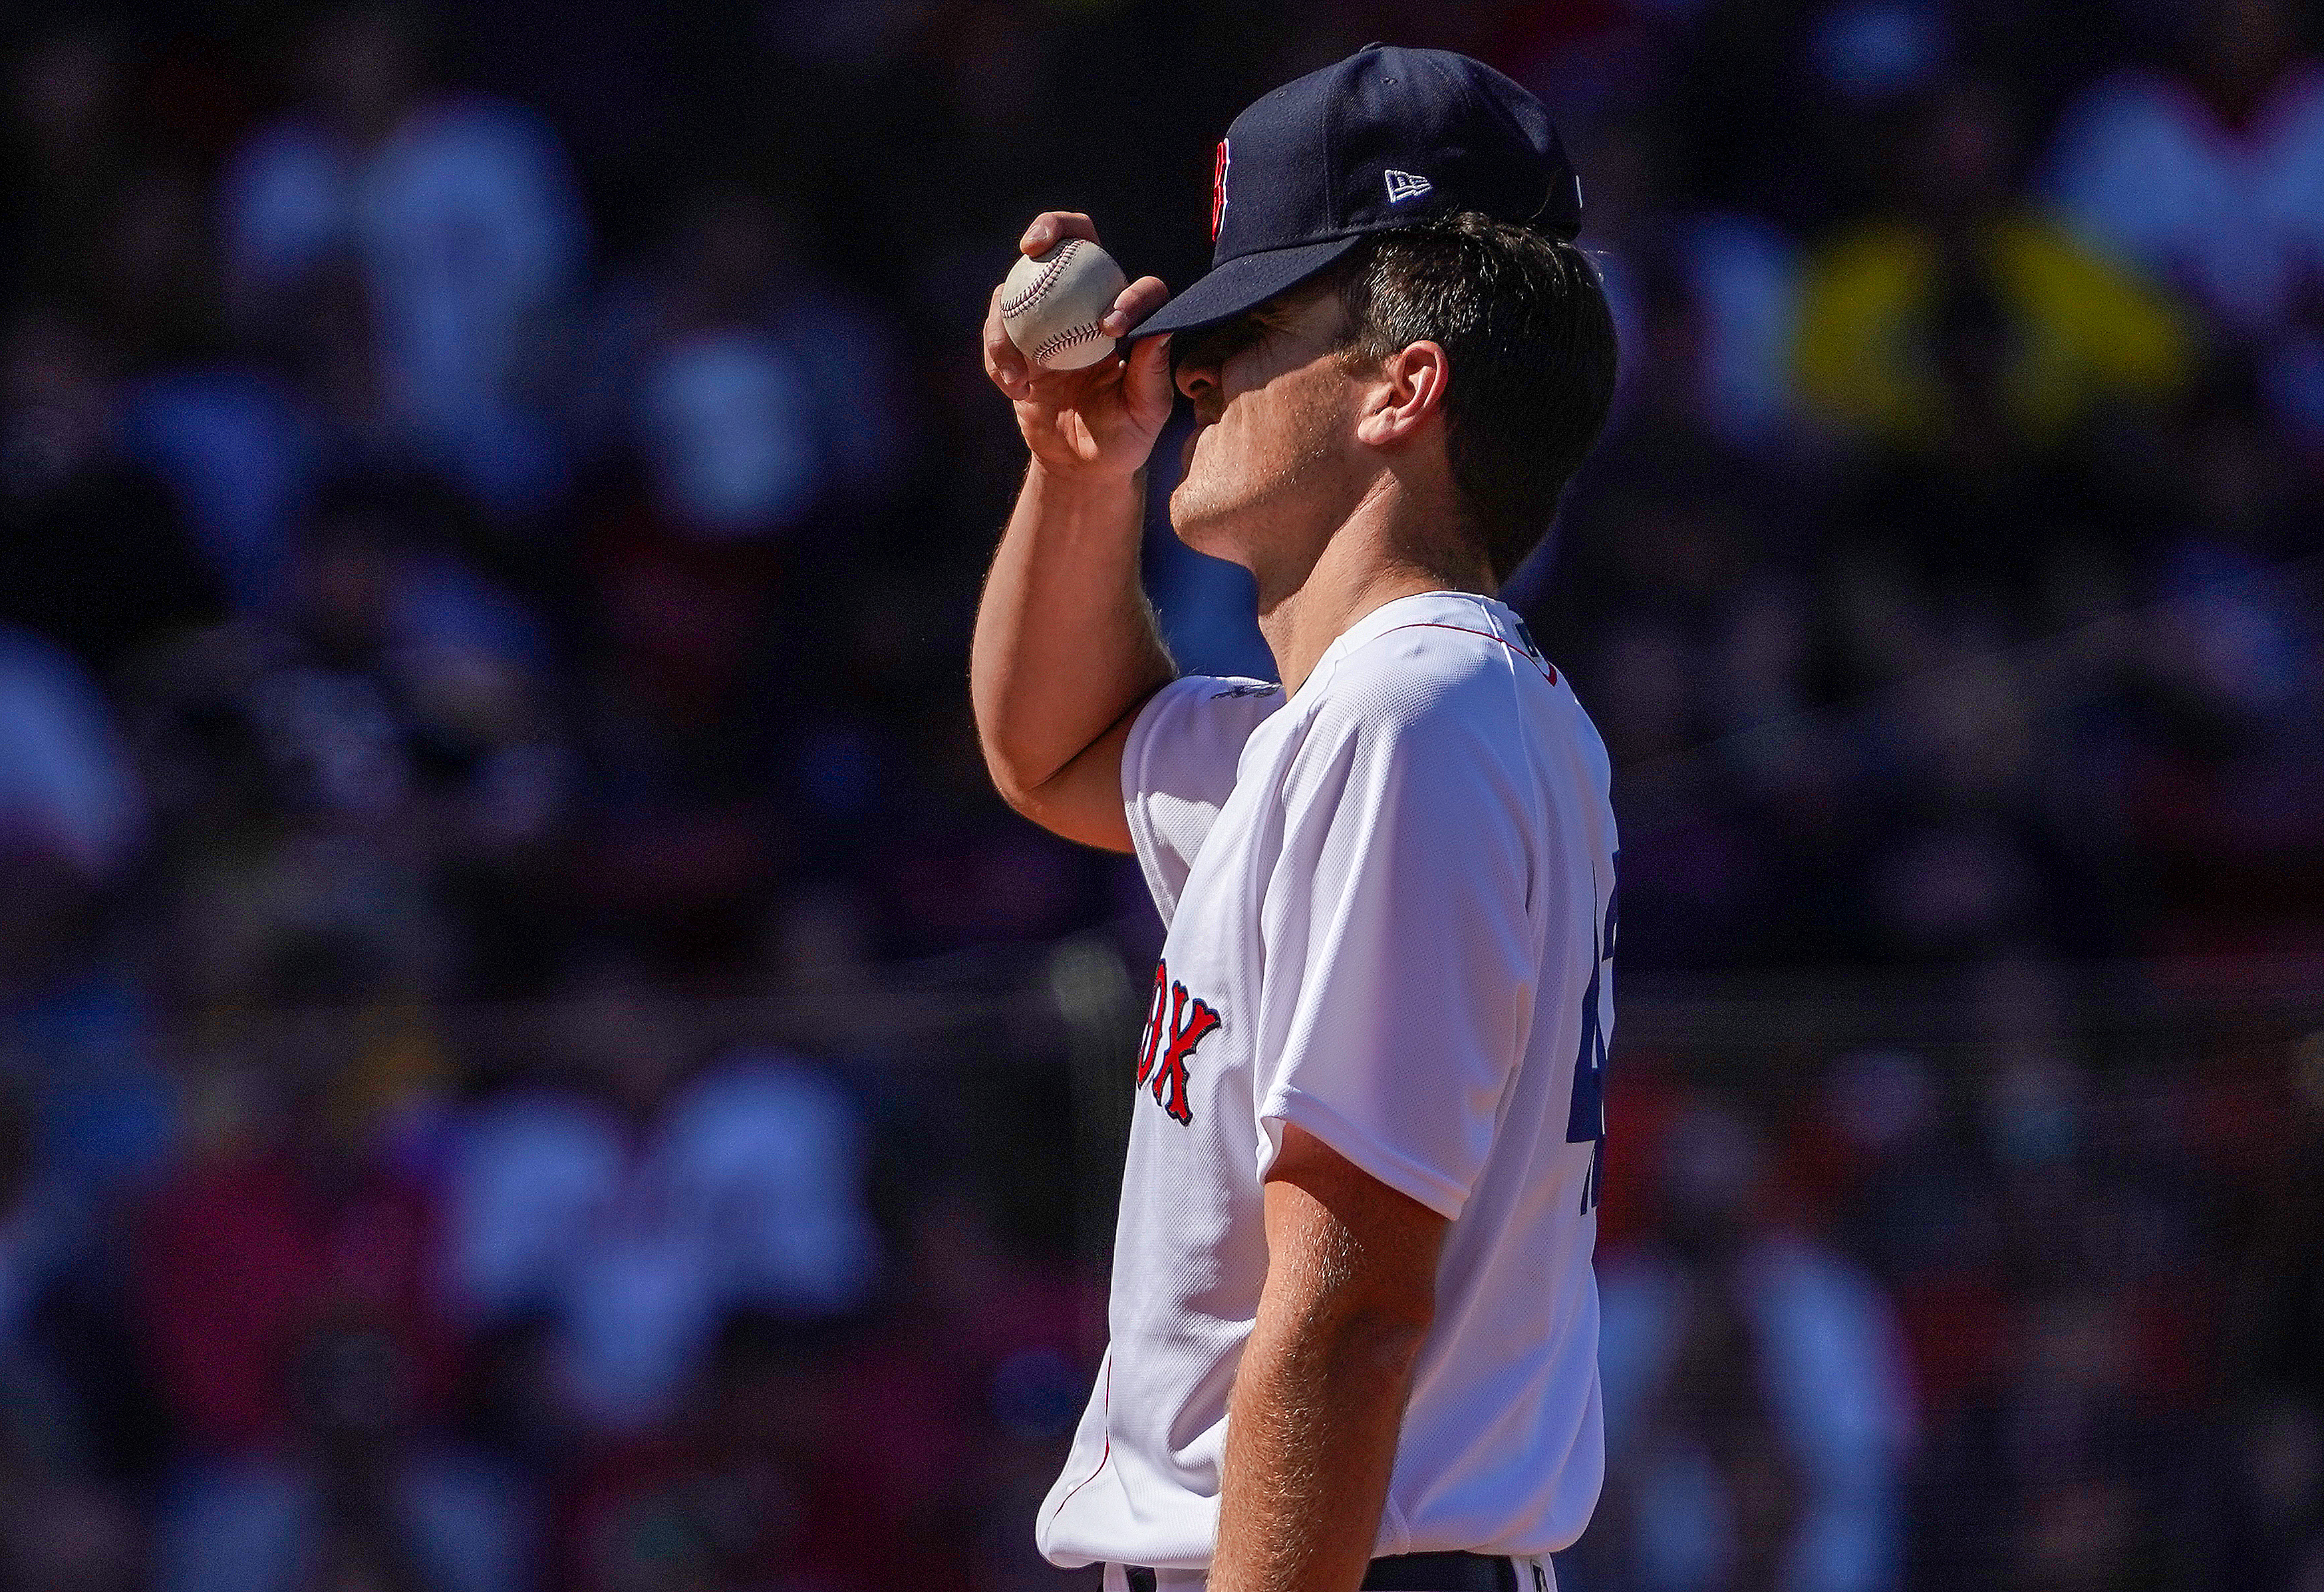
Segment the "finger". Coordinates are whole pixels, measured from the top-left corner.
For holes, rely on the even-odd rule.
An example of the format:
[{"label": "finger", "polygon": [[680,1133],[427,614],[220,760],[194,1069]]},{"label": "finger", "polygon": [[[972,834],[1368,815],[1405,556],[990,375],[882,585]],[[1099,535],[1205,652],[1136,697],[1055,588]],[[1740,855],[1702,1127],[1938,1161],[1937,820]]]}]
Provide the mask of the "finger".
[{"label": "finger", "polygon": [[1099,241],[1094,225],[1087,215],[1082,213],[1050,211],[1042,213],[1028,225],[1020,240],[1020,251],[1030,257],[1043,253],[1065,238],[1078,237],[1093,244]]},{"label": "finger", "polygon": [[1117,297],[1112,308],[1099,322],[1101,328],[1111,336],[1120,337],[1160,308],[1169,297],[1168,290],[1159,279],[1148,275],[1130,284]]},{"label": "finger", "polygon": [[982,333],[983,359],[987,375],[1013,398],[1022,398],[1028,390],[1028,372],[1026,359],[1009,336],[1001,322],[999,305],[1002,287],[995,285]]},{"label": "finger", "polygon": [[1170,337],[1167,334],[1142,339],[1131,345],[1123,366],[1123,393],[1126,405],[1138,422],[1150,430],[1157,430],[1168,417],[1175,395],[1168,358]]},{"label": "finger", "polygon": [[1005,385],[1023,381],[1025,374],[1021,352],[1015,347],[995,314],[989,314],[981,332],[982,351],[987,373]]}]

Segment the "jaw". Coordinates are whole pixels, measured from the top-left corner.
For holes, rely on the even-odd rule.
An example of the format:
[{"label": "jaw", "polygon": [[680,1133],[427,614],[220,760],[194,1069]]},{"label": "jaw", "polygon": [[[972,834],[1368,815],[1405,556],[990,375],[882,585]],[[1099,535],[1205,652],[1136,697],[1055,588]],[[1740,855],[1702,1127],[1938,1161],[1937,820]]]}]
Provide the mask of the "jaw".
[{"label": "jaw", "polygon": [[1181,449],[1180,474],[1167,502],[1172,529],[1183,544],[1200,553],[1250,568],[1250,559],[1235,530],[1238,523],[1250,517],[1236,512],[1237,500],[1250,495],[1219,478],[1215,423],[1202,423],[1190,431]]},{"label": "jaw", "polygon": [[1263,482],[1222,479],[1195,464],[1172,492],[1168,505],[1172,529],[1182,544],[1197,552],[1250,570],[1264,591],[1272,567],[1283,562],[1282,534],[1286,520],[1284,495]]},{"label": "jaw", "polygon": [[1305,585],[1331,541],[1328,527],[1316,536],[1293,514],[1289,504],[1262,501],[1216,508],[1199,498],[1188,502],[1174,491],[1170,506],[1172,528],[1180,542],[1195,552],[1240,566],[1250,573],[1255,582],[1258,613],[1262,620]]},{"label": "jaw", "polygon": [[1222,423],[1199,426],[1185,444],[1183,473],[1168,501],[1173,529],[1185,546],[1252,571],[1265,600],[1271,589],[1295,590],[1328,542],[1340,520],[1341,491],[1324,434],[1316,430],[1290,447],[1254,449],[1231,418]]}]

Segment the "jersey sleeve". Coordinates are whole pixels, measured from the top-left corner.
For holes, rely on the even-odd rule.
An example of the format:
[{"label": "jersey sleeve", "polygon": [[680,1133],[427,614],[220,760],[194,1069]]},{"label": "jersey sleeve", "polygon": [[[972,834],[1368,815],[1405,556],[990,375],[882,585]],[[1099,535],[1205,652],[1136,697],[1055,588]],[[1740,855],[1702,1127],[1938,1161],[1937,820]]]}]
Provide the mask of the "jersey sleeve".
[{"label": "jersey sleeve", "polygon": [[1284,781],[1284,844],[1262,906],[1261,1050],[1256,1083],[1262,1178],[1280,1147],[1283,1123],[1296,1123],[1369,1174],[1451,1219],[1459,1216],[1484,1165],[1528,1035],[1544,954],[1532,898],[1539,867],[1521,751],[1444,702],[1362,701],[1322,711]]},{"label": "jersey sleeve", "polygon": [[1187,675],[1163,688],[1141,708],[1124,749],[1120,778],[1129,826],[1144,878],[1166,925],[1171,921],[1195,856],[1234,786],[1243,746],[1258,725],[1283,704],[1284,693],[1273,683],[1230,677]]}]

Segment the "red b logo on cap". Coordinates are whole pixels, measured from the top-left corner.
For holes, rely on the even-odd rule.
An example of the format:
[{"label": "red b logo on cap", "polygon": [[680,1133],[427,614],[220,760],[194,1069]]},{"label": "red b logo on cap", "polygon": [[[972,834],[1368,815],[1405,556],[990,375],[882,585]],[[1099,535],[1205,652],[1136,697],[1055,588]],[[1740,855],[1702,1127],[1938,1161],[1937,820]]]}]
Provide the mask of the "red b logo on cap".
[{"label": "red b logo on cap", "polygon": [[1223,138],[1217,146],[1214,163],[1213,204],[1211,216],[1211,235],[1213,243],[1217,242],[1227,204],[1227,181],[1230,161],[1229,142]]}]

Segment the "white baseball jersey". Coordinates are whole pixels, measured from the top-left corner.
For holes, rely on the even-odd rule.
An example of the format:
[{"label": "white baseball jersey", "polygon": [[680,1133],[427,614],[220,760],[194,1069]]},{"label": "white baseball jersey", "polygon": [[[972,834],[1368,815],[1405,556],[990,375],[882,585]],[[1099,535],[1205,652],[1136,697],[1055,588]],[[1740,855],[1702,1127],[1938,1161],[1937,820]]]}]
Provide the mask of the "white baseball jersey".
[{"label": "white baseball jersey", "polygon": [[1593,1509],[1603,1466],[1592,1252],[1614,930],[1615,834],[1604,747],[1575,698],[1505,605],[1473,594],[1428,594],[1387,603],[1338,638],[1296,695],[1257,681],[1185,676],[1143,708],[1124,751],[1123,792],[1139,859],[1168,929],[1140,1054],[1111,1293],[1111,1344],[1065,1469],[1038,1514],[1038,1546],[1054,1563],[1206,1568],[1215,1541],[1228,1394],[1267,1275],[1261,1184],[1286,1122],[1299,1125],[1369,1173],[1448,1218],[1433,1327],[1419,1357],[1375,1555],[1457,1550],[1534,1557],[1571,1544]]}]

